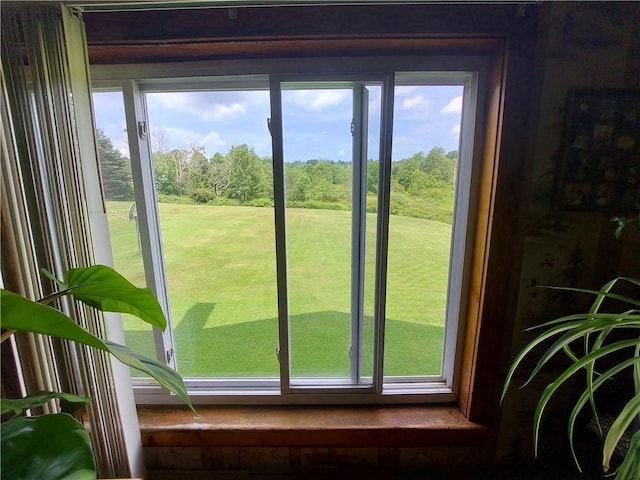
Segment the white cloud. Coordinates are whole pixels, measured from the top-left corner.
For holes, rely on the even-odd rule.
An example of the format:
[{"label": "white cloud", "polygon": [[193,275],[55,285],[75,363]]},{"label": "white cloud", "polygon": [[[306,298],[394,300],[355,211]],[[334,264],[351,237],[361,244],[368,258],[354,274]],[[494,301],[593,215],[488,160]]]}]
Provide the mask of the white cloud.
[{"label": "white cloud", "polygon": [[160,106],[166,110],[178,111],[182,114],[186,113],[197,116],[205,120],[214,120],[218,121],[236,116],[244,115],[247,111],[247,102],[235,101],[231,98],[224,98],[220,95],[208,95],[201,92],[163,92],[156,94],[150,94],[148,98],[152,101],[157,102]]},{"label": "white cloud", "polygon": [[330,90],[298,90],[290,91],[287,97],[290,100],[296,105],[301,107],[309,111],[317,112],[340,104],[348,98],[348,92],[344,90]]},{"label": "white cloud", "polygon": [[460,114],[462,110],[462,96],[457,96],[452,99],[449,103],[442,108],[441,113],[444,114]]},{"label": "white cloud", "polygon": [[451,136],[458,137],[460,134],[460,124],[456,124],[455,126],[451,128],[450,133],[453,135]]},{"label": "white cloud", "polygon": [[340,149],[338,152],[338,156],[343,157],[344,157],[345,153],[345,150],[344,149]]},{"label": "white cloud", "polygon": [[402,103],[403,107],[410,109],[424,108],[428,107],[431,103],[430,99],[425,98],[424,95],[420,94],[409,98],[404,99]]}]

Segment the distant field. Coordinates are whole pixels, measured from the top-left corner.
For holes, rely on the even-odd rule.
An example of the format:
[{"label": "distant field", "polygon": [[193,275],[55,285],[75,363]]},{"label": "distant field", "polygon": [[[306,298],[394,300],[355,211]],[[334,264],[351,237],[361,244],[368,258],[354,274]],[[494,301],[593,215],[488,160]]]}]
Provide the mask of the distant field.
[{"label": "distant field", "polygon": [[[278,344],[275,254],[272,209],[253,207],[159,204],[164,251],[179,372],[186,377],[209,376],[278,376],[278,367],[275,351]],[[289,209],[287,219],[291,353],[294,375],[344,374],[348,372],[350,264],[349,236],[351,217],[348,211]],[[386,336],[385,375],[437,374],[440,368],[451,225],[422,219],[391,216]],[[130,203],[108,202],[109,222],[116,268],[135,284],[141,286],[145,284],[135,222],[127,220]],[[153,356],[153,343],[150,331],[137,321],[125,318],[127,344],[140,351]],[[373,255],[366,257],[365,327],[369,326],[373,293]],[[367,248],[373,249],[375,218],[371,213]],[[365,344],[370,345],[371,328],[365,328]],[[371,358],[368,346],[365,350],[365,361]]]}]

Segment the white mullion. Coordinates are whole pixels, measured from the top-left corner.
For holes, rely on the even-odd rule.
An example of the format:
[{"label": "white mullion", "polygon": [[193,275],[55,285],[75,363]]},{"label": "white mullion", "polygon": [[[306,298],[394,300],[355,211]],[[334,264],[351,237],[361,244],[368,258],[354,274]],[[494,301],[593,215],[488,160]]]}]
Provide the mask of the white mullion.
[{"label": "white mullion", "polygon": [[144,97],[135,81],[123,84],[123,92],[128,139],[130,148],[132,173],[136,200],[137,218],[147,285],[155,294],[167,319],[167,327],[164,332],[156,328],[153,329],[158,360],[176,369],[177,368],[170,309],[167,287],[163,252],[154,182],[153,167],[148,135],[148,122]]},{"label": "white mullion", "polygon": [[353,136],[352,143],[353,147],[352,164],[353,171],[352,188],[352,246],[351,285],[351,343],[350,350],[351,382],[356,385],[360,383],[360,376],[362,369],[363,344],[364,290],[365,285],[364,266],[365,266],[366,226],[367,142],[367,121],[368,93],[364,84],[358,83],[353,86]]},{"label": "white mullion", "polygon": [[381,121],[379,167],[376,256],[374,322],[373,384],[375,392],[382,393],[383,389],[384,344],[386,309],[387,263],[389,224],[392,145],[394,94],[394,73],[388,73],[385,78],[382,90]]},{"label": "white mullion", "polygon": [[452,226],[451,252],[449,268],[449,282],[447,292],[447,301],[443,348],[442,377],[448,387],[454,388],[456,377],[456,359],[462,340],[461,313],[465,307],[461,304],[465,266],[468,262],[467,245],[467,233],[469,221],[471,190],[472,162],[477,105],[478,75],[474,73],[465,73],[466,77],[463,89],[463,100],[460,125],[461,126],[455,196],[455,208]]},{"label": "white mullion", "polygon": [[284,158],[282,108],[281,81],[280,77],[270,77],[270,97],[271,107],[270,130],[272,139],[273,163],[275,239],[276,253],[278,305],[279,346],[279,358],[281,393],[285,394],[290,393],[290,358],[287,277],[286,228]]}]

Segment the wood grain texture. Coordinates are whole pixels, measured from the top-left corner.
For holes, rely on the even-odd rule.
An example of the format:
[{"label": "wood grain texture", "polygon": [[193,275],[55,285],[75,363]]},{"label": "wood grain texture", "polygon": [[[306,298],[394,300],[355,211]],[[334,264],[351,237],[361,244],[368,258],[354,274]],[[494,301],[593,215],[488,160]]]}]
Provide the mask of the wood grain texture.
[{"label": "wood grain texture", "polygon": [[467,421],[458,408],[452,407],[396,406],[325,407],[312,406],[266,406],[262,407],[212,407],[198,408],[198,418],[187,409],[139,408],[139,417],[144,446],[295,446],[300,447],[321,446],[370,447],[393,446],[440,446],[485,445],[491,433],[487,427]]}]

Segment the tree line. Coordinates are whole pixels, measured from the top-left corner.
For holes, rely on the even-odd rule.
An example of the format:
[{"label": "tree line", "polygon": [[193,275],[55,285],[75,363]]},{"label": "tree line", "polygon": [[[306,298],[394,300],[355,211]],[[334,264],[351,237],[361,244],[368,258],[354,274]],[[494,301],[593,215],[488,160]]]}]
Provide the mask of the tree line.
[{"label": "tree line", "polygon": [[[194,145],[184,148],[161,148],[153,153],[154,178],[159,201],[227,205],[273,206],[273,181],[272,158],[261,157],[249,146],[242,144],[208,158],[203,148]],[[451,222],[457,158],[457,151],[446,152],[442,147],[434,147],[426,154],[419,152],[408,158],[392,162],[390,210],[394,214]],[[350,163],[323,159],[311,159],[285,163],[285,186],[288,207],[339,209],[350,209],[352,190],[352,169]],[[97,137],[105,199],[134,201],[130,160],[115,148],[110,139],[99,129]],[[368,160],[367,165],[367,211],[375,211],[378,185],[378,161]]]}]

